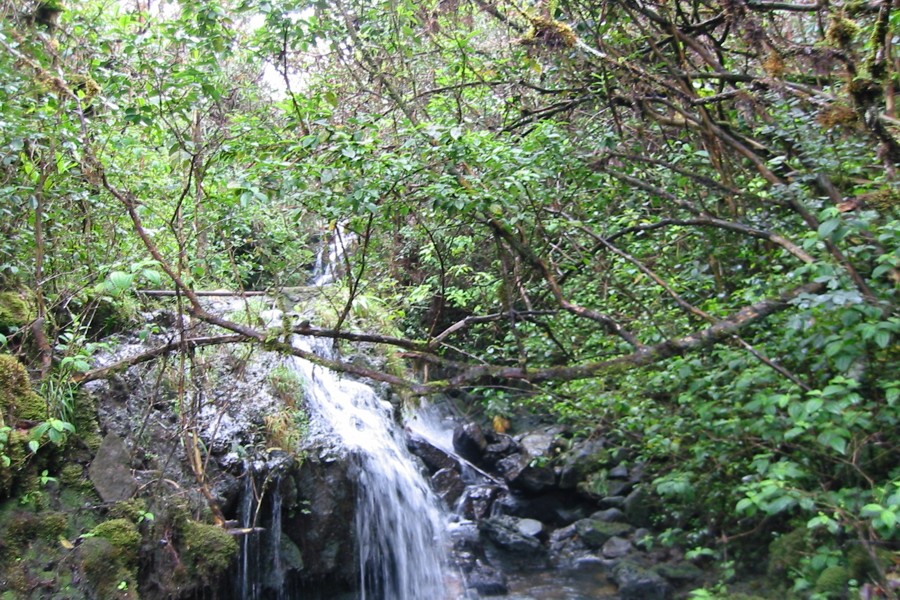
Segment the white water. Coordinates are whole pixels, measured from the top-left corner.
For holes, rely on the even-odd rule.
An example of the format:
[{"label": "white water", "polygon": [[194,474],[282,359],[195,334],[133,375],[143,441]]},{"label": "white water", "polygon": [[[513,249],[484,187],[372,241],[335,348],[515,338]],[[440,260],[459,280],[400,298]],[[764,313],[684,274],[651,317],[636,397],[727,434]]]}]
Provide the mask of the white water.
[{"label": "white water", "polygon": [[[360,600],[437,600],[447,597],[447,561],[444,525],[436,499],[412,461],[393,417],[392,405],[379,399],[371,388],[363,384],[340,377],[333,372],[298,358],[293,360],[295,369],[303,374],[308,383],[307,396],[312,414],[323,420],[353,456],[357,470],[357,491],[356,528],[360,574]],[[313,350],[309,340],[299,337],[294,344],[306,350]],[[315,351],[326,355],[326,345],[319,344]]]}]

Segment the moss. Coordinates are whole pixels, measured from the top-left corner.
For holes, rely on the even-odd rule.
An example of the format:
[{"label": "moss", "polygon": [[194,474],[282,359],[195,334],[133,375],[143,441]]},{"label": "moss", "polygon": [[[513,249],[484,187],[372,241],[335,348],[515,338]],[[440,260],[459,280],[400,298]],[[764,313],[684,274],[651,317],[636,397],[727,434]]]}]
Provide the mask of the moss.
[{"label": "moss", "polygon": [[141,498],[135,498],[118,502],[112,506],[109,513],[113,518],[122,519],[127,519],[133,523],[137,523],[146,511],[146,502]]},{"label": "moss", "polygon": [[39,527],[39,534],[41,538],[50,543],[54,543],[61,537],[65,537],[68,529],[68,517],[66,513],[58,512],[48,512],[41,515]]},{"label": "moss", "polygon": [[83,391],[78,391],[75,396],[74,409],[71,418],[77,436],[90,450],[94,455],[102,444],[102,439],[97,419],[96,402],[93,396]]},{"label": "moss", "polygon": [[531,30],[518,42],[524,45],[536,45],[541,44],[550,47],[557,47],[572,48],[577,44],[578,40],[577,36],[569,25],[562,23],[551,18],[540,16],[531,19]]},{"label": "moss", "polygon": [[0,354],[0,425],[13,425],[20,419],[35,421],[42,421],[47,419],[48,414],[45,400],[33,391],[30,380],[24,366],[14,357],[8,354]]},{"label": "moss", "polygon": [[138,598],[136,591],[137,585],[136,570],[125,563],[119,550],[110,540],[100,537],[85,539],[78,549],[78,561],[79,567],[84,577],[93,589],[94,597],[102,600]]},{"label": "moss", "polygon": [[71,487],[82,487],[85,480],[83,479],[84,469],[80,464],[74,463],[68,463],[63,466],[60,473],[59,480],[63,485]]},{"label": "moss", "polygon": [[94,537],[106,539],[114,547],[124,563],[128,565],[136,564],[139,552],[141,540],[141,535],[134,523],[124,518],[116,518],[99,524],[91,532]]},{"label": "moss", "polygon": [[[854,579],[860,582],[876,579],[879,575],[879,569],[869,552],[862,546],[856,545],[847,552],[847,563],[850,578]],[[875,549],[875,555],[876,559],[882,568],[886,568],[886,566],[893,563],[893,557],[891,552],[884,548],[879,547]]]},{"label": "moss", "polygon": [[183,537],[185,549],[184,556],[190,563],[194,575],[200,577],[203,581],[208,581],[229,567],[238,550],[238,545],[234,538],[225,530],[217,526],[190,520],[183,525]]},{"label": "moss", "polygon": [[845,595],[850,577],[846,568],[841,566],[833,566],[825,569],[818,578],[815,585],[815,591],[830,598],[839,598]]},{"label": "moss", "polygon": [[790,532],[782,535],[772,541],[769,547],[768,575],[780,578],[785,576],[790,571],[799,567],[802,559],[808,548],[807,531],[805,527],[800,527]]},{"label": "moss", "polygon": [[833,18],[826,34],[826,38],[829,43],[840,48],[846,48],[853,40],[860,30],[859,25],[854,21],[841,16]]},{"label": "moss", "polygon": [[4,291],[0,293],[0,332],[10,332],[18,329],[24,326],[36,318],[36,313],[24,296],[17,292]]}]

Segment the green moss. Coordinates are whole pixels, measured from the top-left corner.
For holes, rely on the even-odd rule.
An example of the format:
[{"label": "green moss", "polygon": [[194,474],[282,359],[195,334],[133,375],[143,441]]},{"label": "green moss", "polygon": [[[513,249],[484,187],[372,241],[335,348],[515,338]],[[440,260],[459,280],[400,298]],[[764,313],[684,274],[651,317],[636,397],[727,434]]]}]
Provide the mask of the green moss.
[{"label": "green moss", "polygon": [[780,578],[785,576],[790,571],[799,567],[804,554],[808,549],[807,531],[805,527],[800,527],[773,540],[769,547],[768,575]]},{"label": "green moss", "polygon": [[117,502],[110,510],[110,517],[127,519],[133,523],[137,523],[142,516],[146,511],[146,502],[140,498],[134,498],[129,500]]},{"label": "green moss", "polygon": [[818,578],[815,585],[815,591],[825,595],[829,598],[839,598],[845,595],[850,577],[847,569],[841,566],[833,566],[825,569]]},{"label": "green moss", "polygon": [[40,519],[39,532],[40,537],[46,541],[54,544],[60,537],[65,537],[68,527],[68,518],[66,513],[58,512],[48,512],[41,515]]},{"label": "green moss", "polygon": [[208,581],[226,569],[230,564],[238,549],[238,545],[234,538],[226,531],[220,527],[193,521],[187,521],[183,527],[183,538],[185,549],[184,556],[185,560],[189,561],[194,575],[200,577],[203,581]]},{"label": "green moss", "polygon": [[125,565],[134,565],[137,561],[142,537],[134,523],[124,518],[116,518],[99,524],[91,532],[94,537],[106,539],[116,549]]},{"label": "green moss", "polygon": [[137,577],[136,570],[125,563],[119,550],[111,541],[102,537],[87,538],[78,548],[78,557],[79,567],[85,579],[90,583],[96,598],[103,600],[117,600],[137,598]]},{"label": "green moss", "polygon": [[36,314],[33,308],[25,298],[19,292],[4,291],[0,293],[0,332],[10,332],[25,326],[36,318]]},{"label": "green moss", "polygon": [[102,442],[102,438],[97,420],[96,401],[93,396],[83,391],[78,391],[75,396],[74,409],[71,418],[78,438],[95,454],[99,448]]},{"label": "green moss", "polygon": [[33,391],[30,380],[24,366],[14,357],[8,354],[0,354],[0,426],[14,424],[20,419],[35,421],[41,421],[46,420],[48,416],[46,402]]},{"label": "green moss", "polygon": [[[879,575],[878,566],[868,551],[864,547],[857,545],[850,549],[847,553],[847,561],[849,574],[850,578],[862,582],[877,578]],[[884,568],[893,562],[893,557],[891,552],[884,548],[879,547],[875,549],[875,555],[878,562]]]},{"label": "green moss", "polygon": [[81,487],[85,480],[83,479],[84,469],[80,464],[74,463],[67,463],[62,467],[59,478],[60,481],[63,485],[71,487]]}]

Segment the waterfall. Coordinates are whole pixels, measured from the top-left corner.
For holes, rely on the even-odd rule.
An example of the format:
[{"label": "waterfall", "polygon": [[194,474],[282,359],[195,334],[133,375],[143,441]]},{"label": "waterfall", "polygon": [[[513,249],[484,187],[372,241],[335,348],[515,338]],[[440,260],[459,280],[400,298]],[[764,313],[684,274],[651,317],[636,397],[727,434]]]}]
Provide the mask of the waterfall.
[{"label": "waterfall", "polygon": [[[446,598],[445,577],[447,562],[444,526],[436,499],[414,464],[395,424],[391,404],[380,399],[369,386],[343,378],[332,372],[301,359],[294,359],[294,366],[308,381],[307,396],[312,414],[324,421],[354,457],[358,480],[358,494],[356,512],[356,528],[360,574],[360,600],[417,600]],[[309,339],[297,338],[295,345],[323,354],[327,352],[325,343],[312,348]]]},{"label": "waterfall", "polygon": [[347,249],[353,242],[355,238],[354,234],[346,229],[341,223],[334,226],[330,240],[320,248],[317,254],[314,270],[312,274],[312,284],[317,287],[329,285],[335,281],[341,269],[344,256]]}]

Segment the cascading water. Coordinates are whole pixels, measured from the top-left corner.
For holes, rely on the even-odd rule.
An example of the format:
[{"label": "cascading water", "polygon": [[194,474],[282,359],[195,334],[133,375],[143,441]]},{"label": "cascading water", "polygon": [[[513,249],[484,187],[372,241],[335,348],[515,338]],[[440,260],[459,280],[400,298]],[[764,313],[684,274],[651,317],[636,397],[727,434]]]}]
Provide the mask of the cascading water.
[{"label": "cascading water", "polygon": [[[371,388],[361,383],[340,378],[334,373],[302,359],[295,359],[295,368],[303,374],[308,382],[307,396],[313,413],[325,421],[354,457],[358,473],[358,493],[355,522],[359,559],[361,600],[414,600],[447,598],[447,562],[444,526],[436,500],[411,459],[394,423],[390,404],[380,400]],[[325,355],[327,349],[323,343],[313,348],[307,339],[299,338],[294,344]]]}]

